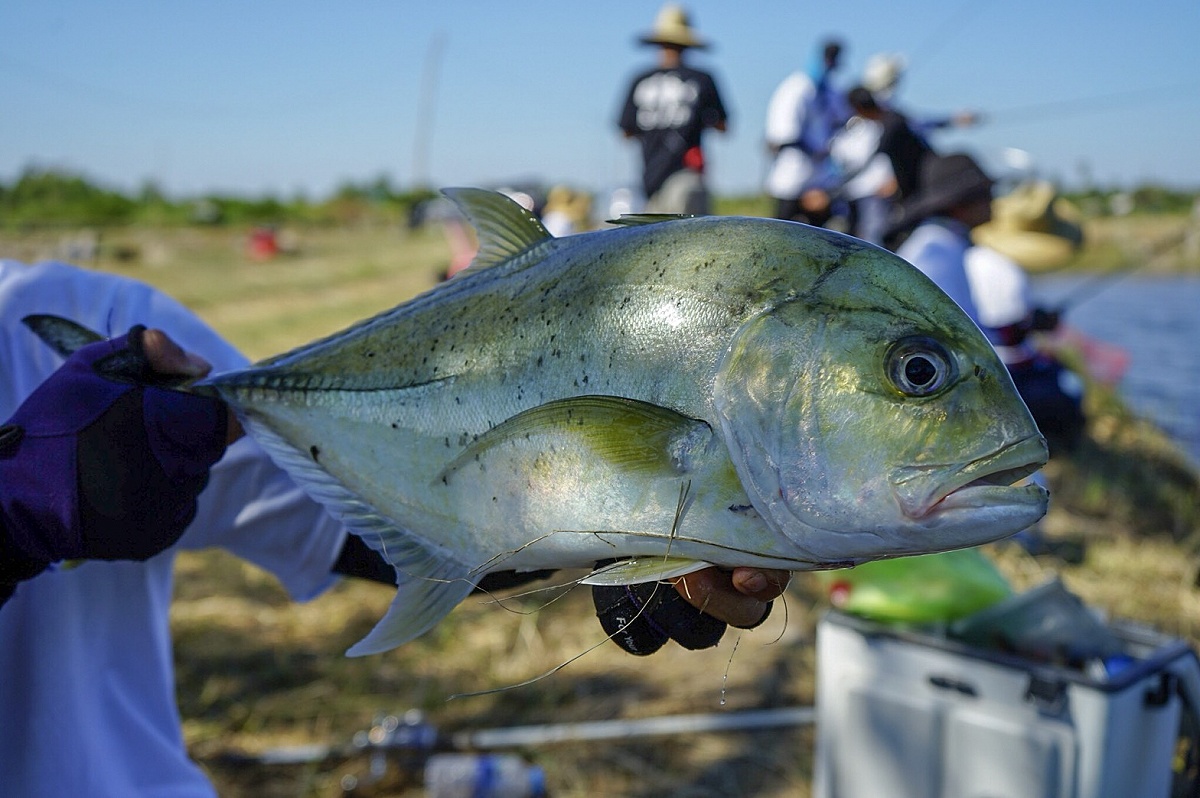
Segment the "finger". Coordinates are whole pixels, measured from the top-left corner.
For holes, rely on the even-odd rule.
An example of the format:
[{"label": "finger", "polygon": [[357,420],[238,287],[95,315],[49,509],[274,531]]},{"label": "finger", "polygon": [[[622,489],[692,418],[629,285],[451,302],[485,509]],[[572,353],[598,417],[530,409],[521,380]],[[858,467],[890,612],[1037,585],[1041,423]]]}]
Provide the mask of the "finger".
[{"label": "finger", "polygon": [[[142,344],[143,350],[152,369],[163,374],[178,374],[195,378],[203,377],[211,371],[211,364],[199,356],[184,350],[162,330],[150,328],[143,332]],[[232,444],[246,433],[231,408],[228,412],[227,424],[226,445]]]},{"label": "finger", "polygon": [[738,591],[733,580],[732,573],[715,568],[709,568],[679,578],[674,583],[675,588],[686,601],[707,614],[736,627],[743,628],[754,626],[762,620],[767,610],[767,603]]},{"label": "finger", "polygon": [[731,575],[732,586],[740,593],[763,602],[768,602],[782,595],[790,582],[791,572],[784,570],[751,568],[747,567],[740,567],[734,569]]},{"label": "finger", "polygon": [[208,362],[199,356],[184,350],[160,329],[146,329],[143,334],[142,342],[143,350],[152,369],[160,374],[176,374],[191,377],[202,377],[209,373],[211,366]]}]

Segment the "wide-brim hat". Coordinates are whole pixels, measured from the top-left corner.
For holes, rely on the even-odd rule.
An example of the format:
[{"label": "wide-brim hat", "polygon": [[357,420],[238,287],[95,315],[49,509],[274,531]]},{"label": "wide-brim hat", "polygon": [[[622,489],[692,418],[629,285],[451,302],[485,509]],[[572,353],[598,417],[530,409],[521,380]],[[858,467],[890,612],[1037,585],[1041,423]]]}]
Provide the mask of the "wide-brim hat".
[{"label": "wide-brim hat", "polygon": [[900,214],[905,225],[915,224],[928,217],[937,215],[965,201],[980,197],[989,196],[994,183],[971,156],[960,152],[943,156],[931,155],[925,158],[921,166],[917,191],[901,202]]},{"label": "wide-brim hat", "polygon": [[710,45],[707,41],[697,36],[691,25],[688,13],[681,5],[667,4],[659,11],[652,31],[639,37],[640,42],[647,45],[670,46],[685,48],[705,49]]},{"label": "wide-brim hat", "polygon": [[1077,252],[1083,241],[1082,217],[1078,210],[1066,200],[1058,196],[1055,187],[1046,181],[1029,181],[1020,184],[1010,193],[993,201],[993,217],[991,221],[975,228],[971,233],[975,242],[1000,252],[1028,269],[1039,270],[1054,268],[1063,264]]}]

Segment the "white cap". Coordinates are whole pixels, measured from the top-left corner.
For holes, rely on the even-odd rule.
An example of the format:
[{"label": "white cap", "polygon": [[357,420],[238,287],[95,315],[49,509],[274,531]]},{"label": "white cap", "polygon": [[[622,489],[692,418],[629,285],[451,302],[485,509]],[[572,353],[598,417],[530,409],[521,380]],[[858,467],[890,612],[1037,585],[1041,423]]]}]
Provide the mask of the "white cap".
[{"label": "white cap", "polygon": [[906,60],[903,56],[897,53],[879,53],[870,57],[865,66],[862,80],[863,86],[876,95],[882,98],[886,98],[892,94],[902,75],[907,65]]}]

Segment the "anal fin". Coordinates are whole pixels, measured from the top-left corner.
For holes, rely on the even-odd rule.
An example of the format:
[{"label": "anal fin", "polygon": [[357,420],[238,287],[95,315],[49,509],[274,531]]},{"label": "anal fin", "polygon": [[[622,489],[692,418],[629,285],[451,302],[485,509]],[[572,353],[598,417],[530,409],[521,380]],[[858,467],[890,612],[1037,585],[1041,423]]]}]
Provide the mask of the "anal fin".
[{"label": "anal fin", "polygon": [[622,560],[596,570],[580,582],[585,585],[615,586],[663,580],[679,577],[711,566],[711,563],[685,558],[655,556]]}]

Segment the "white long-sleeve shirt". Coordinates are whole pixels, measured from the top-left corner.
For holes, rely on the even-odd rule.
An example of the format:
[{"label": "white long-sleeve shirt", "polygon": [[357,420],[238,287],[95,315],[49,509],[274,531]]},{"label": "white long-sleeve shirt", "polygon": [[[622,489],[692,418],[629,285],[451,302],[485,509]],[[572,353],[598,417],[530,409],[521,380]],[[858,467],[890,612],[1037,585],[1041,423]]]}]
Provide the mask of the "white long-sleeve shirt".
[{"label": "white long-sleeve shirt", "polygon": [[[205,775],[186,755],[175,698],[174,667],[168,621],[174,550],[169,550],[145,562],[88,562],[69,570],[50,570],[18,585],[15,595],[0,609],[0,794],[8,798],[73,796],[154,796],[158,798],[211,798],[216,793]],[[24,398],[59,366],[62,360],[20,323],[31,312],[61,315],[105,334],[118,335],[139,323],[165,330],[186,349],[201,354],[219,370],[239,367],[247,361],[180,304],[152,288],[132,280],[55,263],[28,265],[0,260],[0,419],[10,417]],[[245,438],[232,445],[215,468],[199,500],[198,514],[174,549],[222,547],[274,573],[294,598],[311,598],[333,583],[331,568],[345,540],[345,531],[300,491],[251,439]]]}]

